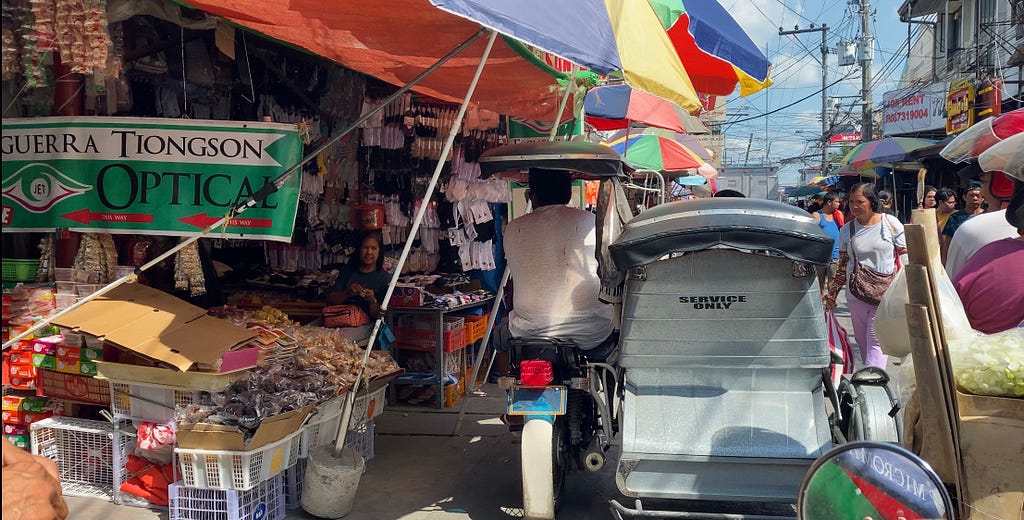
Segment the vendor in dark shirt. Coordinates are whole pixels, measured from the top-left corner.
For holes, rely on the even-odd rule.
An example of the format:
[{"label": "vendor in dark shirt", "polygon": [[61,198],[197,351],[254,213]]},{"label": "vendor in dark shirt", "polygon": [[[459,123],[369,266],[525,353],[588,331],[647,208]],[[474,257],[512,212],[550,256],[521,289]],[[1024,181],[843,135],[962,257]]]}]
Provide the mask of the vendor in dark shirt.
[{"label": "vendor in dark shirt", "polygon": [[368,231],[362,235],[359,248],[350,258],[349,263],[343,267],[333,289],[327,296],[328,305],[354,304],[360,306],[371,318],[376,319],[380,314],[380,301],[384,298],[391,276],[383,267],[382,236],[378,231]]}]

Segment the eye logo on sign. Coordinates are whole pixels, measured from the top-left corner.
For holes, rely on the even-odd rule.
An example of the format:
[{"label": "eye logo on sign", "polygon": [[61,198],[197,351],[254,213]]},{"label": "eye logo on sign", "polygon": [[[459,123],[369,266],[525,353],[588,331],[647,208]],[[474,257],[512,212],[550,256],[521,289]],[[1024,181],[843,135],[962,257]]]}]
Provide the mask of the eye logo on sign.
[{"label": "eye logo on sign", "polygon": [[44,213],[62,200],[92,190],[91,186],[82,184],[68,177],[52,166],[42,163],[33,163],[25,166],[3,181],[2,193],[29,211],[35,213]]}]

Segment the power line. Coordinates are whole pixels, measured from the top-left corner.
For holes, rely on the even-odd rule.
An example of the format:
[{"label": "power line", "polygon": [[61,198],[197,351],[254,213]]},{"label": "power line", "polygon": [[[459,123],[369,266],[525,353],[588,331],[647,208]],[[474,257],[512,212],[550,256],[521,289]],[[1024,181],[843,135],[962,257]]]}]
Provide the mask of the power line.
[{"label": "power line", "polygon": [[[824,89],[819,89],[807,96],[791,103],[764,113],[756,116],[738,120],[725,122],[725,126],[757,119],[773,114],[791,107],[804,101],[820,94]],[[838,79],[826,87],[826,89],[835,85],[848,78],[853,73],[850,73],[843,77]]]}]

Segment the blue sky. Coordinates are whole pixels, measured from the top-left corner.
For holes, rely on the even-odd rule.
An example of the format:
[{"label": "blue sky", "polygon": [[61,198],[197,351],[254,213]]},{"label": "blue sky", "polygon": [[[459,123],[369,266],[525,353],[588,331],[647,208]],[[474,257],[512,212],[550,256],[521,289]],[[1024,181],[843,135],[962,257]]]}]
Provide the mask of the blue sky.
[{"label": "blue sky", "polygon": [[[808,28],[811,23],[829,25],[828,42],[833,51],[840,40],[854,40],[859,37],[861,24],[856,5],[849,5],[847,0],[719,0],[773,63],[772,76],[775,84],[764,91],[742,98],[735,94],[728,98],[726,131],[726,160],[743,162],[752,133],[750,162],[770,161],[776,163],[782,159],[820,153],[812,141],[821,134],[820,114],[821,110],[820,33],[780,36],[777,29]],[[875,107],[879,106],[883,93],[895,89],[904,69],[906,54],[907,25],[900,22],[896,12],[901,2],[894,0],[873,0],[870,7],[874,11],[872,30],[875,40],[873,95]],[[828,90],[831,96],[859,95],[861,82],[859,66],[838,67],[838,55],[830,54],[828,62],[829,84],[842,77],[849,76]],[[780,169],[780,183],[795,184],[799,179],[798,168],[821,163],[812,157],[803,162],[790,163]],[[860,108],[845,106],[840,109],[859,121]],[[811,98],[764,117],[756,117],[807,97]],[[752,120],[729,124],[729,120],[748,119]],[[849,98],[838,101],[848,103],[858,100]]]}]

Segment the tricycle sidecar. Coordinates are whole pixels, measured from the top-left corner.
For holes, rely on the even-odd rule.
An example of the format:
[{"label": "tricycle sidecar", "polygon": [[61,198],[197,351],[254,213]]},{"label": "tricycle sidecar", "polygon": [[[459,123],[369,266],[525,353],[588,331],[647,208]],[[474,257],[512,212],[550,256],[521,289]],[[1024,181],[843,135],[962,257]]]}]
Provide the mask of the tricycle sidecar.
[{"label": "tricycle sidecar", "polygon": [[[660,205],[632,219],[609,249],[617,268],[626,272],[622,309],[619,364],[623,375],[621,452],[616,473],[617,486],[624,495],[635,498],[792,502],[809,465],[837,443],[832,425],[835,396],[827,373],[831,362],[820,294],[812,265],[823,265],[831,258],[832,242],[809,214],[797,208],[770,201],[747,199],[709,199]],[[866,412],[884,417],[892,407]]]}]

